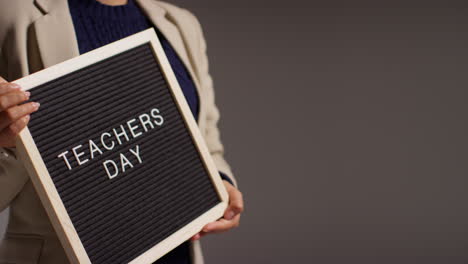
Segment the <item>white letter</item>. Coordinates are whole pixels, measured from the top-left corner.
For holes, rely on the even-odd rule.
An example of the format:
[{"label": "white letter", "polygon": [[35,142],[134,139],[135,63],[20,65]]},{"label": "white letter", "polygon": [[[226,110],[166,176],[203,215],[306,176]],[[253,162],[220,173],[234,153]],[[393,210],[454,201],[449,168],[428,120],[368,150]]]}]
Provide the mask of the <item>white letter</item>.
[{"label": "white letter", "polygon": [[132,168],[133,168],[133,166],[131,162],[121,153],[120,154],[121,161],[122,171],[125,172],[125,166],[128,165]]},{"label": "white letter", "polygon": [[140,164],[141,162],[142,164],[141,156],[140,158],[139,151],[139,145],[136,145],[136,151],[133,151],[131,148],[129,149],[132,154],[134,154],[135,158],[136,156],[137,158]]},{"label": "white letter", "polygon": [[89,140],[89,145],[91,157],[91,159],[94,159],[94,152],[98,152],[102,155],[103,153],[97,145],[91,140]]},{"label": "white letter", "polygon": [[151,110],[151,115],[154,119],[158,119],[153,122],[157,125],[160,126],[163,124],[164,120],[162,116],[158,114],[160,113],[158,109],[155,108]]},{"label": "white letter", "polygon": [[142,133],[143,132],[139,132],[136,134],[133,132],[139,127],[137,126],[131,126],[131,122],[132,123],[136,121],[136,119],[132,119],[127,122],[127,126],[129,127],[130,131],[134,138],[135,138],[141,135]]},{"label": "white letter", "polygon": [[67,151],[64,152],[57,156],[59,159],[60,157],[63,158],[69,170],[71,170],[72,169],[70,164],[66,156],[66,154],[69,152]]},{"label": "white letter", "polygon": [[154,126],[152,122],[150,120],[150,116],[147,114],[141,114],[139,117],[140,122],[143,126],[146,133],[148,130],[146,126],[147,124],[151,126],[152,130],[154,127]]},{"label": "white letter", "polygon": [[[103,164],[103,165],[105,168],[107,174],[110,179],[111,179],[117,176],[118,174],[118,169],[117,165],[114,161],[110,160],[106,160]],[[107,166],[107,164],[108,164],[111,163],[113,165],[115,172],[114,174],[111,174]]]},{"label": "white letter", "polygon": [[111,134],[106,132],[104,132],[101,136],[101,142],[105,149],[106,148],[107,150],[111,150],[113,149],[115,145],[114,141],[111,141],[112,143],[111,147],[109,147],[105,144],[104,140],[104,136],[111,137]]},{"label": "white letter", "polygon": [[116,137],[120,145],[122,144],[122,141],[120,139],[121,136],[124,136],[128,142],[129,140],[129,138],[123,126],[124,125],[120,125],[120,127],[122,131],[121,133],[120,131],[120,135],[115,128],[113,130],[114,134]]},{"label": "white letter", "polygon": [[77,151],[75,151],[83,146],[81,145],[77,145],[79,146],[74,147],[72,150],[79,165],[81,165],[87,162],[89,160],[87,159],[83,160],[83,161],[78,158],[84,155],[84,152],[77,153]]}]

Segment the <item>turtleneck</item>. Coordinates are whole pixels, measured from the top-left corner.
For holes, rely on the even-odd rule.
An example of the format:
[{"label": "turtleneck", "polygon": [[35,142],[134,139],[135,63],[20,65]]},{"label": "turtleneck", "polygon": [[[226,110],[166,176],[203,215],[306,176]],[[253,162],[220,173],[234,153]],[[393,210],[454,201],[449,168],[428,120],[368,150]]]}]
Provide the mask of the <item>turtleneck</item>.
[{"label": "turtleneck", "polygon": [[[82,54],[110,43],[139,32],[153,26],[140,9],[134,0],[129,0],[126,5],[111,6],[103,4],[95,0],[69,0],[69,8],[73,21],[80,54]],[[195,118],[198,119],[198,95],[193,81],[187,69],[163,34],[155,28],[164,50],[192,112]],[[190,253],[189,242],[186,242],[181,245],[154,263],[157,264],[190,264]]]},{"label": "turtleneck", "polygon": [[[199,97],[195,85],[191,76],[184,64],[175,51],[169,42],[159,30],[147,19],[145,15],[134,0],[129,0],[126,5],[111,6],[103,4],[95,0],[68,0],[80,52],[82,54],[110,43],[152,27],[156,30],[162,46],[192,112],[196,120],[198,120],[199,104]],[[190,263],[189,248],[188,242],[186,242],[156,262],[158,264],[181,264]],[[234,185],[233,181],[225,174],[220,172],[221,178]]]}]

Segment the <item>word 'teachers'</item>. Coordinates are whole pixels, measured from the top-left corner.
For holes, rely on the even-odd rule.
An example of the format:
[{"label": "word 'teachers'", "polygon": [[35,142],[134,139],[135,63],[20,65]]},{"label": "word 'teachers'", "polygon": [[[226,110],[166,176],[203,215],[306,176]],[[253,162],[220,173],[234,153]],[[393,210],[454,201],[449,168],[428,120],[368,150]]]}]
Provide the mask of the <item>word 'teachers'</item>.
[{"label": "word 'teachers'", "polygon": [[[86,163],[107,151],[112,151],[117,145],[121,145],[131,140],[140,136],[156,127],[161,127],[165,121],[157,108],[153,108],[148,113],[144,113],[135,118],[129,120],[125,123],[118,126],[109,131],[104,132],[99,136],[100,140],[94,141],[89,139],[86,147],[81,144],[74,147],[59,154],[57,158],[62,159],[69,170]],[[128,153],[120,153],[119,158],[117,161],[111,159],[105,160],[102,164],[107,175],[111,179],[119,175],[119,172],[123,172],[134,167],[134,164],[126,156],[131,155],[135,157],[140,165],[143,161],[140,152],[140,147],[137,145],[132,148],[130,148]],[[83,149],[88,147],[89,151],[89,156]],[[73,159],[76,160],[77,166],[73,167],[72,164],[74,164]]]}]

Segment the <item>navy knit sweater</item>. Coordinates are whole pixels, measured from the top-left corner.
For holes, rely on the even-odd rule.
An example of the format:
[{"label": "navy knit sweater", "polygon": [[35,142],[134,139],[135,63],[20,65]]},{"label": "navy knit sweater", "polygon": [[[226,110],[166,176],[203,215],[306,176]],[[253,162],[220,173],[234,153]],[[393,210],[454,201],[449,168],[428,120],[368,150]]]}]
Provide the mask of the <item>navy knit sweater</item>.
[{"label": "navy knit sweater", "polygon": [[[191,110],[196,120],[198,120],[199,104],[198,94],[193,81],[192,77],[179,57],[168,41],[158,29],[152,25],[145,15],[133,0],[128,0],[128,5],[114,6],[105,5],[93,0],[68,0],[71,14],[73,21],[80,52],[82,54],[146,29],[154,27],[168,59]],[[188,242],[185,242],[156,262],[158,264],[186,264],[190,263],[190,252]],[[233,184],[233,182],[225,173],[220,172],[221,178]]]},{"label": "navy knit sweater", "polygon": [[[125,37],[149,28],[153,26],[133,0],[129,0],[127,5],[119,6],[110,6],[102,4],[94,0],[69,0],[70,11],[73,21],[80,52],[82,54]],[[189,73],[170,44],[160,32],[156,29],[161,43],[192,112],[195,118],[198,119],[198,110],[199,106],[198,95],[193,81]],[[156,262],[158,264],[190,264],[190,254],[189,243],[185,242]]]},{"label": "navy knit sweater", "polygon": [[[133,0],[129,0],[127,5],[113,6],[102,4],[95,0],[69,0],[70,12],[72,16],[75,30],[80,52],[82,54],[146,29],[153,27],[151,23]],[[198,95],[193,81],[189,73],[175,51],[165,37],[155,28],[167,57],[170,63],[195,119],[198,119]]]}]

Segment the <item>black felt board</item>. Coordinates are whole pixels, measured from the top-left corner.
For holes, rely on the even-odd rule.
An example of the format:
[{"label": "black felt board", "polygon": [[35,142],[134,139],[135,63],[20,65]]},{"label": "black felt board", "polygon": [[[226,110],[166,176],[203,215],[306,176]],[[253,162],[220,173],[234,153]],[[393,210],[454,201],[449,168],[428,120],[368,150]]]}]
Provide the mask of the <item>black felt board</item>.
[{"label": "black felt board", "polygon": [[[220,203],[220,199],[196,148],[150,45],[145,44],[31,89],[31,101],[41,102],[41,109],[33,114],[28,127],[82,243],[92,263],[127,263],[216,205]],[[89,157],[88,139],[92,140],[102,149],[100,138],[103,132],[108,132],[143,113],[147,113],[156,107],[164,118],[164,125],[155,128],[108,151],[79,166],[75,159],[70,158],[71,171],[57,155],[82,143],[83,158]],[[110,179],[103,168],[103,161],[111,159],[119,162],[120,153],[129,154],[129,148],[135,148],[138,144],[142,161],[141,165],[134,155],[126,155],[134,167]]]}]

